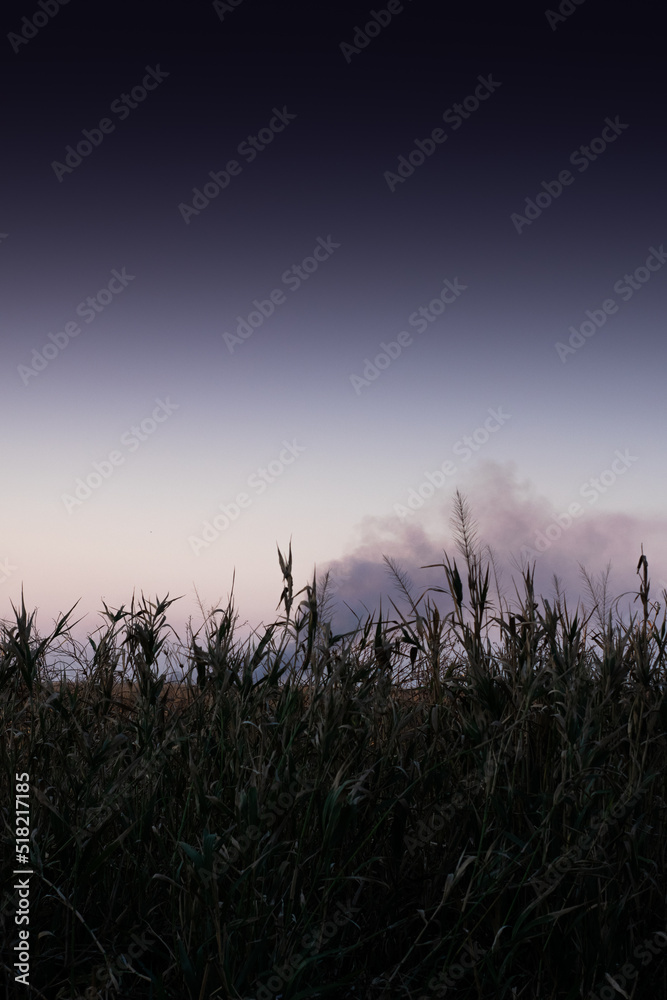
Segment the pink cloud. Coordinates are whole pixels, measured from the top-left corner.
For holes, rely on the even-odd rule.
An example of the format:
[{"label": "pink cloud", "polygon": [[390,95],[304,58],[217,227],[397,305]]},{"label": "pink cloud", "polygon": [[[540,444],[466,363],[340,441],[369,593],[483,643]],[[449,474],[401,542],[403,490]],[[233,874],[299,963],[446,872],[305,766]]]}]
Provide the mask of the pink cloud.
[{"label": "pink cloud", "polygon": [[[627,618],[627,608],[637,611],[641,604],[631,602],[640,585],[636,571],[642,543],[649,564],[650,598],[664,603],[661,590],[667,586],[667,517],[643,518],[633,514],[603,511],[582,500],[582,516],[569,519],[527,480],[520,478],[515,462],[482,461],[470,470],[465,484],[459,487],[476,522],[478,547],[488,563],[487,545],[493,553],[504,599],[516,607],[517,601],[513,580],[522,598],[525,592],[519,566],[535,560],[535,594],[553,600],[555,574],[572,610],[580,598],[590,608],[593,603],[579,565],[585,568],[595,583],[611,562],[607,591],[612,601],[626,591],[633,591],[620,600],[618,609]],[[435,496],[424,509],[431,524],[437,525],[437,538],[427,530],[419,513],[404,521],[397,516],[365,517],[359,524],[360,541],[353,550],[317,570],[320,580],[327,568],[338,585],[335,591],[335,621],[343,628],[353,627],[354,619],[344,608],[345,601],[365,620],[364,603],[369,612],[387,611],[395,618],[389,596],[409,618],[409,607],[384,561],[383,554],[395,561],[411,580],[415,599],[429,586],[447,587],[444,569],[422,569],[424,565],[444,562],[444,550],[456,562],[464,580],[463,561],[451,523],[454,492],[439,502]],[[453,607],[449,595],[431,594],[431,598],[444,613]],[[540,554],[536,547],[537,532],[541,532],[547,546]],[[492,567],[489,589],[497,602]]]}]

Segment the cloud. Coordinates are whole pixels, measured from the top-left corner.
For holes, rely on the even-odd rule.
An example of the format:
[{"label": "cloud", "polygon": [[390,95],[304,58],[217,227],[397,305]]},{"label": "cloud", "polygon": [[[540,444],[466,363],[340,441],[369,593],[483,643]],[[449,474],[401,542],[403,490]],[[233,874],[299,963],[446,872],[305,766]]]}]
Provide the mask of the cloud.
[{"label": "cloud", "polygon": [[[494,558],[503,597],[513,608],[518,604],[514,584],[523,599],[524,590],[520,567],[535,562],[535,594],[551,601],[555,595],[554,574],[572,610],[580,598],[590,608],[593,602],[579,566],[584,566],[595,585],[611,562],[607,591],[612,600],[631,590],[618,604],[619,614],[640,608],[639,602],[631,604],[640,584],[636,571],[642,543],[649,565],[650,599],[662,601],[661,589],[667,587],[667,517],[646,518],[598,509],[583,500],[583,514],[573,519],[537,492],[531,481],[520,477],[516,463],[486,460],[469,469],[459,489],[467,502],[476,527],[478,547],[488,563],[488,545]],[[446,587],[445,569],[423,569],[428,564],[443,563],[445,552],[456,561],[463,578],[463,562],[451,521],[454,509],[454,492],[438,504],[435,497],[408,521],[395,516],[365,517],[358,526],[360,540],[352,551],[318,569],[318,580],[328,568],[335,585],[334,621],[342,628],[352,628],[356,619],[345,608],[346,601],[364,621],[367,612],[391,611],[390,596],[408,618],[410,609],[382,557],[391,557],[414,584],[413,597],[417,598],[430,586]],[[431,598],[444,613],[453,608],[449,595],[431,594]],[[497,599],[492,567],[490,571],[490,591],[497,607]]]}]

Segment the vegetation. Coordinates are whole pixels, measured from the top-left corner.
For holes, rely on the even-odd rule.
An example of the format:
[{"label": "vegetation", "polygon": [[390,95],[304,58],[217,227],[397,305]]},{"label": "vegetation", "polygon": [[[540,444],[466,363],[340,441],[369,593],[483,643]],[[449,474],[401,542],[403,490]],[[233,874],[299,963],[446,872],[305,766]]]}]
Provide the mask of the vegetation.
[{"label": "vegetation", "polygon": [[[648,563],[641,555],[637,611],[628,623],[613,619],[604,584],[590,587],[592,606],[569,613],[565,599],[535,601],[531,568],[523,569],[524,596],[513,611],[496,588],[495,602],[465,500],[457,493],[454,521],[464,570],[446,556],[442,568],[453,610],[443,616],[426,592],[415,600],[400,569],[387,559],[409,612],[390,620],[372,615],[353,633],[335,635],[317,580],[294,594],[291,553],[278,553],[284,580],[281,617],[242,645],[235,640],[235,604],[210,611],[201,635],[188,632],[186,645],[169,642],[168,597],[105,612],[106,627],[82,649],[70,636],[72,608],[42,640],[23,604],[0,634],[1,777],[3,788],[2,857],[15,858],[15,775],[30,774],[30,996],[52,999],[99,998],[342,998],[554,998],[667,996],[665,854],[667,841],[666,784],[665,615],[649,598]],[[7,861],[1,899],[4,974],[13,989],[17,899]],[[46,668],[46,653],[64,651],[81,671],[75,681]],[[157,668],[160,654],[171,663],[171,676]],[[487,631],[494,626],[501,638],[492,648]]]}]

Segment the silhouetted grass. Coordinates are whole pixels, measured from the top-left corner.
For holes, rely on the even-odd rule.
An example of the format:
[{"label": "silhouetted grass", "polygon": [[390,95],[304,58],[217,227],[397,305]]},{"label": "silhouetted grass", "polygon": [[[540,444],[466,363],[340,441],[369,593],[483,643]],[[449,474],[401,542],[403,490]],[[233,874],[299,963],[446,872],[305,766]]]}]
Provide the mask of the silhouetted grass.
[{"label": "silhouetted grass", "polygon": [[[493,600],[466,504],[458,493],[455,514],[464,573],[447,556],[442,566],[453,610],[443,617],[424,594],[416,601],[398,567],[388,561],[411,611],[390,621],[371,616],[353,633],[334,636],[316,580],[294,595],[291,552],[278,555],[284,579],[281,616],[258,637],[238,643],[234,605],[210,612],[200,637],[189,630],[186,647],[168,641],[167,598],[106,612],[107,630],[80,649],[69,634],[71,611],[41,640],[23,603],[0,636],[0,710],[2,719],[3,857],[14,858],[14,775],[29,772],[31,791],[31,995],[52,998],[260,998],[277,997],[394,998],[573,998],[610,995],[610,976],[632,997],[667,996],[667,966],[660,949],[635,951],[665,927],[665,729],[665,616],[659,626],[643,553],[638,566],[641,613],[625,625],[608,614],[606,594],[591,587],[593,610],[569,613],[565,601],[535,603],[531,569],[523,572],[524,599],[515,610]],[[17,937],[10,860],[2,886],[3,960],[10,998],[18,994],[10,954]],[[46,653],[60,646],[82,672],[73,682],[46,669]],[[485,633],[493,623],[502,639],[493,648]],[[158,672],[158,655],[165,655],[173,673]]]}]

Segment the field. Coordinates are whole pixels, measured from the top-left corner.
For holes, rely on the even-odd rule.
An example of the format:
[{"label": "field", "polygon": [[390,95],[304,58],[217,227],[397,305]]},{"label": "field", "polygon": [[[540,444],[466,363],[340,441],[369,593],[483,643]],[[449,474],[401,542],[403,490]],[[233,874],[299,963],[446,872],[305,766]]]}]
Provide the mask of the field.
[{"label": "field", "polygon": [[[591,586],[591,607],[568,610],[565,600],[536,603],[530,567],[523,574],[524,596],[513,611],[492,589],[465,503],[458,497],[458,541],[463,569],[446,557],[442,567],[453,611],[442,617],[428,596],[414,597],[391,562],[409,616],[369,617],[353,635],[333,635],[317,580],[294,594],[291,553],[278,555],[283,575],[282,614],[257,641],[236,642],[234,605],[210,613],[203,635],[189,635],[186,650],[169,647],[166,598],[107,613],[108,629],[84,650],[67,645],[71,611],[42,639],[22,604],[0,635],[0,713],[2,725],[3,855],[24,871],[29,849],[29,899],[20,904],[8,861],[2,887],[3,965],[8,997],[200,1000],[207,997],[297,1000],[302,997],[488,1000],[667,996],[665,851],[667,843],[666,786],[665,616],[652,600],[644,553],[638,564],[637,614],[629,622],[614,620],[607,593]],[[15,916],[29,907],[29,992],[18,990],[11,950],[19,939]],[[48,650],[70,648],[82,674],[74,681],[51,675],[44,662]],[[163,654],[173,663],[172,678],[156,669]],[[502,638],[493,648],[485,633],[493,622]]]}]

